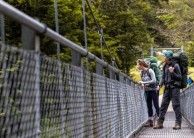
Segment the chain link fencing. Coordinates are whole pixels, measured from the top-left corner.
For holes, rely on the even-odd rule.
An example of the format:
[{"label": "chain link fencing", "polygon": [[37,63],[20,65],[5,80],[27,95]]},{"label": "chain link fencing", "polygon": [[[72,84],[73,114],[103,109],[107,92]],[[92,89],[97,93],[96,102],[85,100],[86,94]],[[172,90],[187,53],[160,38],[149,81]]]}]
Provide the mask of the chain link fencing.
[{"label": "chain link fencing", "polygon": [[0,79],[0,137],[3,138],[80,138],[123,138],[132,135],[147,119],[147,110],[146,103],[144,99],[143,90],[134,85],[124,84],[118,81],[107,78],[88,71],[82,68],[65,63],[59,64],[57,60],[44,55],[38,52],[30,51],[7,46],[6,48],[1,50],[0,61],[1,70]]},{"label": "chain link fencing", "polygon": [[192,85],[187,88],[187,89],[182,92],[180,98],[181,96],[181,109],[182,115],[191,125],[192,126],[194,127],[194,86],[192,83]]}]

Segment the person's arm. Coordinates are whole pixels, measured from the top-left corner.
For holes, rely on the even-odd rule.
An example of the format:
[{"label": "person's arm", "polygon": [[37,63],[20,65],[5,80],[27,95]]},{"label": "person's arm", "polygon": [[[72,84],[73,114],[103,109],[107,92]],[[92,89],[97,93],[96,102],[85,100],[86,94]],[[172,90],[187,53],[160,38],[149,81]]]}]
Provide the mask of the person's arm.
[{"label": "person's arm", "polygon": [[150,77],[151,80],[150,81],[142,82],[140,83],[145,84],[151,84],[156,83],[156,79],[154,71],[151,69],[148,70],[151,78]]},{"label": "person's arm", "polygon": [[174,70],[175,71],[171,72],[171,77],[175,80],[176,80],[180,81],[182,78],[181,72],[180,68],[178,64],[175,64],[174,66]]}]

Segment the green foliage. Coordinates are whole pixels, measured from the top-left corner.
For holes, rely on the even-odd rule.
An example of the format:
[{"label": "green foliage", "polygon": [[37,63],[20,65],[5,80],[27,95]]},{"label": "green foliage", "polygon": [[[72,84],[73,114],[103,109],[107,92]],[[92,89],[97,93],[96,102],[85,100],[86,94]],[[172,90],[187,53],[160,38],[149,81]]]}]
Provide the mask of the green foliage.
[{"label": "green foliage", "polygon": [[188,44],[186,51],[188,53],[189,61],[190,64],[189,65],[193,67],[194,67],[194,53],[193,55],[194,51],[194,42],[193,41],[189,41]]},{"label": "green foliage", "polygon": [[194,67],[189,67],[188,69],[188,73],[189,71],[188,77],[192,77],[190,78],[194,79]]},{"label": "green foliage", "polygon": [[[193,28],[194,15],[193,2],[192,0],[185,0],[184,2],[181,0],[172,1],[164,0],[130,0],[126,1],[120,0],[115,1],[109,0],[97,0],[93,1],[89,1],[92,11],[90,11],[88,5],[86,4],[87,37],[88,48],[91,53],[93,53],[99,57],[101,57],[100,41],[100,36],[95,22],[91,14],[93,13],[99,25],[99,27],[103,29],[103,36],[106,41],[106,45],[103,41],[103,50],[104,60],[109,63],[113,62],[110,54],[113,56],[119,68],[124,72],[129,73],[131,68],[135,65],[136,59],[145,56],[150,55],[149,51],[150,46],[159,47],[167,47],[171,46],[176,47],[183,45],[185,50],[189,53],[190,63],[193,67],[192,58],[193,60],[192,49],[194,36],[192,32]],[[83,24],[82,1],[78,0],[58,0],[59,33],[68,39],[81,46],[85,47],[83,28]],[[22,0],[8,0],[9,3],[29,15],[38,19],[52,29],[55,30],[55,17],[54,0],[28,0],[30,1]],[[21,41],[21,29],[20,25],[7,18],[5,19],[6,42],[9,44],[22,46]],[[46,37],[41,37],[41,51],[46,54],[57,59],[57,50],[56,43]],[[61,46],[61,57],[62,61],[69,62],[71,61],[71,50]]]},{"label": "green foliage", "polygon": [[176,15],[170,13],[170,14],[163,15],[159,16],[156,17],[163,22],[169,29],[173,29],[173,28],[177,27],[177,23],[174,23],[175,19],[176,19]]},{"label": "green foliage", "polygon": [[[60,129],[55,129],[60,127],[59,124],[55,124],[57,123],[50,118],[46,118],[46,117],[40,120],[42,121],[40,122],[41,126],[41,130],[42,132],[40,136],[41,138],[45,138],[52,137],[59,138],[61,137],[61,133]],[[51,132],[53,133],[48,133],[49,130],[56,130]]]},{"label": "green foliage", "polygon": [[[151,7],[148,3],[141,1],[137,1],[129,4],[121,0],[116,2],[116,4],[111,1],[102,1],[102,5],[101,12],[104,15],[106,15],[103,21],[106,26],[106,28],[104,28],[104,32],[110,36],[110,37],[114,38],[116,43],[110,47],[117,47],[117,51],[118,55],[121,60],[121,63],[117,61],[118,62],[120,67],[124,72],[128,73],[130,69],[135,63],[136,57],[141,55],[142,54],[141,50],[145,49],[145,50],[149,48],[151,43],[153,43],[153,39],[152,38],[147,30],[148,25],[146,22],[147,17],[151,15]],[[137,10],[137,9],[141,9],[142,10]],[[148,13],[149,15],[146,14]]]},{"label": "green foliage", "polygon": [[5,113],[1,112],[0,115],[0,117],[5,117]]},{"label": "green foliage", "polygon": [[137,82],[141,81],[141,79],[140,72],[136,70],[136,69],[135,65],[130,71],[130,75],[133,79],[134,80]]}]

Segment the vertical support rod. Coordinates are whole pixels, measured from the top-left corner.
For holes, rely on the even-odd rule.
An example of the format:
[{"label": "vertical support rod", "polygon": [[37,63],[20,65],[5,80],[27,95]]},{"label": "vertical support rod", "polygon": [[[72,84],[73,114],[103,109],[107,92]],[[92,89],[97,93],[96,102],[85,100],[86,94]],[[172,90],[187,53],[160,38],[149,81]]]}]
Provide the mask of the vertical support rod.
[{"label": "vertical support rod", "polygon": [[[57,0],[54,1],[55,15],[55,22],[56,32],[59,33],[59,29],[58,16],[58,9]],[[60,45],[57,41],[57,54],[58,60],[60,63]]]},{"label": "vertical support rod", "polygon": [[184,52],[184,48],[185,47],[181,46],[181,52]]},{"label": "vertical support rod", "polygon": [[[1,50],[3,51],[5,47],[5,30],[4,19],[4,15],[2,14],[0,14],[0,23],[1,27],[0,25],[1,37],[1,41],[2,45]],[[4,0],[2,0],[2,1],[3,1]]]},{"label": "vertical support rod", "polygon": [[[3,60],[6,60],[2,58],[6,58],[7,53],[6,55],[5,50],[5,32],[4,19],[4,15],[0,13],[0,29],[1,35],[0,33],[1,37],[1,50],[0,55]],[[10,107],[8,105],[8,95],[9,95],[5,89],[4,90],[3,88],[2,93],[1,95],[5,97],[6,97],[4,104],[4,108],[2,104],[0,104],[1,107],[3,107],[3,112],[6,113],[7,111],[7,114],[5,115],[9,116],[9,112],[10,108],[9,110]],[[7,84],[5,80],[6,80],[5,74],[6,70],[5,72],[6,68],[6,62],[3,62],[2,71],[2,75],[4,79],[1,79],[1,84]],[[8,123],[6,122],[9,122],[9,117],[6,117],[5,119],[5,123],[3,124],[7,125]],[[10,130],[8,126],[8,131]]]},{"label": "vertical support rod", "polygon": [[103,52],[102,41],[103,37],[102,39],[103,35],[103,29],[101,29],[100,32],[100,42],[101,54],[101,58],[103,61],[104,56],[103,58]]},{"label": "vertical support rod", "polygon": [[2,49],[1,47],[2,51],[5,47],[5,30],[4,26],[5,28],[4,23],[4,15],[2,14],[0,14],[0,23],[1,27],[0,25],[1,37],[1,41]]},{"label": "vertical support rod", "polygon": [[[64,120],[65,115],[64,111],[65,109],[64,104],[62,99],[64,98],[64,94],[63,93],[64,89],[62,81],[62,74],[61,67],[62,69],[61,65],[60,52],[60,45],[57,41],[57,49],[58,65],[58,73],[59,83],[60,99],[59,97],[60,101],[61,110],[60,114],[61,118],[61,131],[62,137],[65,137],[64,132],[65,126],[64,121],[65,123],[65,118]],[[55,17],[55,22],[56,32],[59,33],[59,29],[58,16],[58,4],[57,6],[58,1],[56,0],[54,0]]]},{"label": "vertical support rod", "polygon": [[36,92],[35,99],[35,111],[36,109],[35,113],[36,111],[35,121],[36,135],[37,133],[36,138],[39,138],[41,132],[40,127],[40,122],[41,118],[40,111],[40,37],[36,35],[35,38],[35,51],[37,52],[37,56],[35,58],[36,62],[35,69],[36,79],[35,88]]},{"label": "vertical support rod", "polygon": [[[85,49],[88,50],[87,37],[87,31],[86,20],[85,7],[85,0],[82,0],[83,13],[83,17],[84,31],[84,35],[85,45]],[[86,65],[87,71],[89,68],[88,63],[88,59],[86,56]]]},{"label": "vertical support rod", "polygon": [[153,46],[151,46],[151,51],[150,49],[151,55],[152,57],[153,55],[153,51],[154,53],[153,49],[154,51]]}]

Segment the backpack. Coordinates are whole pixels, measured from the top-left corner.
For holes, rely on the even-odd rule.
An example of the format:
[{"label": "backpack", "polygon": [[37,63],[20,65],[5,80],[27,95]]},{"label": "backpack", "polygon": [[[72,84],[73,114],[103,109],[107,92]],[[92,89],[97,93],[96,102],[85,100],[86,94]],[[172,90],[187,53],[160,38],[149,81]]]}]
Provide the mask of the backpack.
[{"label": "backpack", "polygon": [[187,81],[188,67],[188,65],[189,63],[187,54],[183,52],[179,52],[174,54],[173,55],[173,59],[172,57],[173,62],[177,63],[178,64],[179,64],[182,76],[180,88],[182,89],[187,87],[188,82]]},{"label": "backpack", "polygon": [[193,81],[190,77],[191,81],[192,84],[193,82]]},{"label": "backpack", "polygon": [[[151,74],[149,73],[150,69],[149,67],[146,72],[146,73],[150,79],[151,81],[152,77],[151,79]],[[152,88],[156,88],[156,84],[158,83],[153,83],[155,84],[149,84],[148,88],[149,87]],[[140,77],[141,75],[141,79],[143,77],[143,73],[141,71]]]},{"label": "backpack", "polygon": [[160,84],[159,83],[161,79],[162,73],[160,69],[157,64],[158,61],[156,57],[152,56],[149,57],[144,59],[145,63],[146,61],[150,62],[150,68],[154,71],[156,79],[156,84]]},{"label": "backpack", "polygon": [[187,81],[188,85],[191,85],[193,82],[192,78],[190,76]]}]

